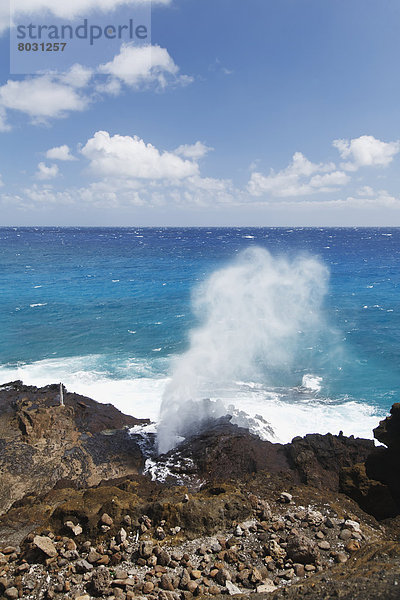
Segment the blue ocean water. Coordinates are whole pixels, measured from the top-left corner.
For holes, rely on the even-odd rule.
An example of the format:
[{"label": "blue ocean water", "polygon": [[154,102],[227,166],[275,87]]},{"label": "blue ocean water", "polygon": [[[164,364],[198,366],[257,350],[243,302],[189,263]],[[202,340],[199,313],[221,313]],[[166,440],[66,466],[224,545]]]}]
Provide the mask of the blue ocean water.
[{"label": "blue ocean water", "polygon": [[[90,394],[98,400],[111,402],[133,414],[156,417],[165,383],[170,373],[171,359],[188,349],[188,332],[199,323],[192,309],[192,297],[197,285],[216,270],[224,268],[244,249],[255,246],[264,248],[274,255],[294,256],[305,253],[317,257],[330,271],[329,289],[322,308],[329,327],[313,348],[304,348],[297,363],[278,380],[262,387],[259,382],[245,381],[237,392],[246,411],[252,408],[277,427],[280,439],[305,432],[304,416],[311,418],[315,430],[353,429],[354,433],[366,434],[398,397],[400,378],[400,229],[336,228],[0,228],[0,270],[2,284],[0,290],[0,380],[21,378],[27,383],[38,384],[63,380],[70,389]],[[333,335],[340,349],[327,357],[324,348]]]}]

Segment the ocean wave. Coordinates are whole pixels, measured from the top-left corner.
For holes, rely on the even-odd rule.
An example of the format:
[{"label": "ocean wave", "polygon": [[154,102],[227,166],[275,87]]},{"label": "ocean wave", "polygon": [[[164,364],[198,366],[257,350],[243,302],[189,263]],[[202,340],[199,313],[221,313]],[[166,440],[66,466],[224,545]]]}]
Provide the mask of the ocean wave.
[{"label": "ocean wave", "polygon": [[[346,399],[339,401],[317,397],[315,391],[317,377],[307,374],[302,386],[291,388],[268,388],[257,382],[240,381],[212,390],[204,389],[204,397],[223,404],[225,412],[232,415],[232,422],[249,430],[266,440],[285,443],[299,435],[303,436],[310,433],[327,433],[338,434],[340,430],[346,435],[373,439],[372,430],[385,415],[384,411],[378,411],[376,407],[361,401]],[[165,374],[167,370],[165,359],[146,360],[133,358],[124,359],[99,355],[53,358],[26,364],[0,366],[0,383],[19,379],[28,385],[44,386],[52,383],[63,382],[69,391],[79,393],[106,404],[111,403],[124,413],[158,422],[161,402],[166,387],[170,380]]]}]

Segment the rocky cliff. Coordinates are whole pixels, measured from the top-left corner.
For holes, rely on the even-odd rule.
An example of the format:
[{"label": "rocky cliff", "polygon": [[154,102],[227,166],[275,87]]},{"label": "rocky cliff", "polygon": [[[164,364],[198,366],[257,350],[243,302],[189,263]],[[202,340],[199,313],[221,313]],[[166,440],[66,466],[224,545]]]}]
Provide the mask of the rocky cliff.
[{"label": "rocky cliff", "polygon": [[16,382],[0,389],[0,496],[4,513],[0,518],[0,593],[6,598],[89,600],[93,598],[132,600],[138,596],[152,600],[178,600],[225,595],[238,595],[266,600],[339,598],[351,600],[399,599],[400,574],[398,461],[400,445],[400,405],[393,405],[391,416],[381,422],[374,436],[387,447],[375,447],[374,442],[341,436],[311,434],[284,445],[265,442],[224,418],[210,423],[206,429],[165,455],[156,457],[152,436],[130,435],[126,428],[139,423],[111,407],[74,394],[64,394],[65,406],[60,406],[57,385],[39,389]]},{"label": "rocky cliff", "polygon": [[134,418],[124,415],[111,405],[101,405],[91,399],[72,393],[64,392],[64,405],[60,405],[58,384],[39,389],[32,386],[25,386],[20,382],[13,382],[0,387],[0,514],[4,513],[16,501],[22,499],[27,493],[43,493],[57,486],[65,485],[78,487],[97,485],[101,480],[139,472],[143,464],[142,456],[138,447],[129,437],[127,429],[142,422]]}]

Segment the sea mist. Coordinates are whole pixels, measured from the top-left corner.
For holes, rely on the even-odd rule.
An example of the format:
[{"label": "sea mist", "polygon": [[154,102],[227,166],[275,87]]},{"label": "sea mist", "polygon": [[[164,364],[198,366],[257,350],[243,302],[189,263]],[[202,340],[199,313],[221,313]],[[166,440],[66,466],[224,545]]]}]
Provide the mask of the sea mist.
[{"label": "sea mist", "polygon": [[171,380],[166,389],[162,401],[158,434],[158,451],[163,454],[174,447],[179,440],[198,431],[207,420],[225,415],[226,411],[222,401],[212,402],[206,399],[223,383],[260,377],[268,385],[283,385],[286,374],[293,368],[300,346],[304,347],[304,338],[315,336],[323,324],[321,307],[326,292],[329,273],[327,268],[317,259],[311,256],[283,257],[272,256],[266,249],[255,247],[244,251],[229,265],[213,273],[205,282],[195,289],[193,296],[193,309],[200,325],[189,333],[190,348],[174,362]]}]

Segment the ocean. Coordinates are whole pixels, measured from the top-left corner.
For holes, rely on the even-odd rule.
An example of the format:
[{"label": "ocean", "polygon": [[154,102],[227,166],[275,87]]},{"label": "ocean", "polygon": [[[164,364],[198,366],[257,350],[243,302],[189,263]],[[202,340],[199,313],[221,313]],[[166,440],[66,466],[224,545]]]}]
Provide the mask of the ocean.
[{"label": "ocean", "polygon": [[[263,438],[285,442],[305,433],[343,433],[372,438],[372,429],[398,399],[400,379],[400,229],[338,228],[0,228],[1,281],[0,298],[1,331],[0,342],[0,382],[22,379],[27,384],[40,386],[62,381],[68,389],[114,405],[129,414],[159,422],[161,404],[163,423],[177,438],[211,408],[217,413],[229,412],[235,422],[249,427]],[[173,423],[184,415],[184,424]],[[207,409],[202,400],[211,399]]]}]

